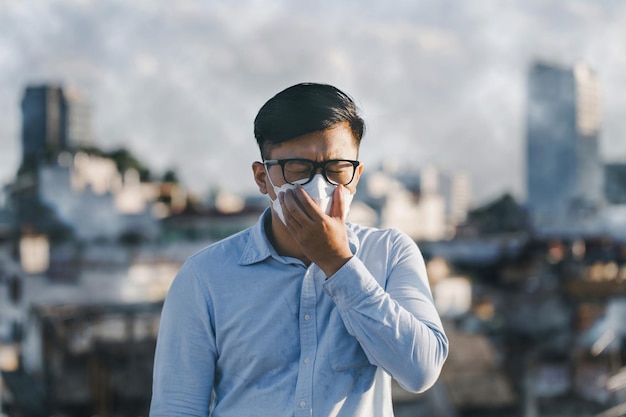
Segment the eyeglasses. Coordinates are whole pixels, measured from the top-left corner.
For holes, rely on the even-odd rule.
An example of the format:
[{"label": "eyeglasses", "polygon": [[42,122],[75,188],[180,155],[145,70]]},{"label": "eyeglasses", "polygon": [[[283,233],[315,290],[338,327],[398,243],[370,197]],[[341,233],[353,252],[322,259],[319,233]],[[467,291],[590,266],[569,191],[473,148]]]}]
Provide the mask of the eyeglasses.
[{"label": "eyeglasses", "polygon": [[318,162],[306,159],[297,159],[265,160],[264,163],[267,167],[274,165],[280,165],[282,169],[283,177],[287,183],[304,185],[311,181],[319,168],[327,182],[334,185],[347,185],[351,183],[355,176],[356,168],[360,165],[360,161],[350,160],[330,160]]}]

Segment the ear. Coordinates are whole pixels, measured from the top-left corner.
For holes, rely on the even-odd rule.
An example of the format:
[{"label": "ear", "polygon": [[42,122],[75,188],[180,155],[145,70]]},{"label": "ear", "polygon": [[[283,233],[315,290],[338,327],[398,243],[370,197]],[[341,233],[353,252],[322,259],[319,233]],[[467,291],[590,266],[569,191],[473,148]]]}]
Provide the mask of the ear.
[{"label": "ear", "polygon": [[355,179],[358,181],[362,173],[364,167],[363,163],[360,163],[356,170]]},{"label": "ear", "polygon": [[263,163],[256,161],[252,164],[252,168],[255,181],[259,189],[262,194],[268,194],[267,185],[267,172]]}]

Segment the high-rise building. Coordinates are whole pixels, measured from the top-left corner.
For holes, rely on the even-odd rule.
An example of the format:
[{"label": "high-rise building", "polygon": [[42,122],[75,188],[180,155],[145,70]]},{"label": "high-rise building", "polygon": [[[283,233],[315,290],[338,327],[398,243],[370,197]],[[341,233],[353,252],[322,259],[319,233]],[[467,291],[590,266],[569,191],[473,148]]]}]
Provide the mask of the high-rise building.
[{"label": "high-rise building", "polygon": [[535,63],[529,71],[527,126],[527,179],[528,207],[534,220],[540,223],[548,223],[565,215],[575,215],[582,212],[587,213],[600,206],[603,200],[603,165],[599,154],[600,112],[599,84],[596,76],[590,68],[582,64],[573,67],[561,67],[544,63]]},{"label": "high-rise building", "polygon": [[608,204],[619,205],[626,205],[626,162],[614,162],[605,164],[605,177],[604,190],[606,199]]},{"label": "high-rise building", "polygon": [[43,161],[53,161],[61,151],[68,147],[68,110],[67,101],[61,87],[55,86],[44,85],[40,86],[30,86],[26,88],[22,102],[22,166],[34,166]]},{"label": "high-rise building", "polygon": [[455,227],[463,223],[466,219],[470,208],[471,190],[470,178],[466,172],[441,172],[439,180],[439,191],[445,199],[446,217],[451,226]]},{"label": "high-rise building", "polygon": [[64,91],[68,107],[68,145],[72,148],[78,148],[92,145],[91,109],[88,103],[84,98],[80,91],[71,88]]},{"label": "high-rise building", "polygon": [[14,182],[11,186],[10,199],[16,213],[16,221],[20,229],[35,230],[60,236],[68,230],[58,217],[45,197],[53,194],[49,179],[51,174],[67,168],[67,162],[72,160],[71,153],[88,140],[89,130],[89,118],[88,110],[77,95],[67,94],[59,85],[27,85],[21,102],[22,116],[22,161]]},{"label": "high-rise building", "polygon": [[72,150],[91,144],[91,136],[90,113],[89,107],[78,91],[73,89],[64,89],[59,86],[45,85],[29,86],[25,90],[22,102],[22,166],[37,166],[42,162],[55,163],[60,153],[67,150]]}]

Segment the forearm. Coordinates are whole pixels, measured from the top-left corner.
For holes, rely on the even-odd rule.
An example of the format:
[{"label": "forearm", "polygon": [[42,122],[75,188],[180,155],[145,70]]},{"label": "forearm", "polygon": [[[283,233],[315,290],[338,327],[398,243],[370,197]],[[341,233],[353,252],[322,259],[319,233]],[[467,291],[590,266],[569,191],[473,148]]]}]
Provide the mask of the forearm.
[{"label": "forearm", "polygon": [[376,279],[372,276],[359,259],[355,258],[350,261],[326,283],[325,290],[334,300],[348,332],[357,339],[371,363],[384,369],[407,390],[418,392],[429,388],[437,379],[448,352],[448,342],[429,295],[419,290],[419,285],[412,287],[404,286],[403,291],[395,291],[395,298],[383,289]]}]

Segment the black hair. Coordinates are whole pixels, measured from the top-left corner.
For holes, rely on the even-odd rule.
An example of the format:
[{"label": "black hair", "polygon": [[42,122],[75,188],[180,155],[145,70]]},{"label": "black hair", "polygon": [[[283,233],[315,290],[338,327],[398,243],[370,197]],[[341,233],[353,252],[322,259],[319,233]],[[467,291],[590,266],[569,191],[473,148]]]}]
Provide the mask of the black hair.
[{"label": "black hair", "polygon": [[288,88],[280,92],[266,102],[259,111],[254,121],[254,134],[263,158],[265,158],[273,146],[306,134],[326,130],[338,123],[347,122],[352,132],[357,146],[359,146],[365,130],[364,120],[360,117],[358,109],[354,102],[348,95],[331,85],[312,83],[301,83]]}]

